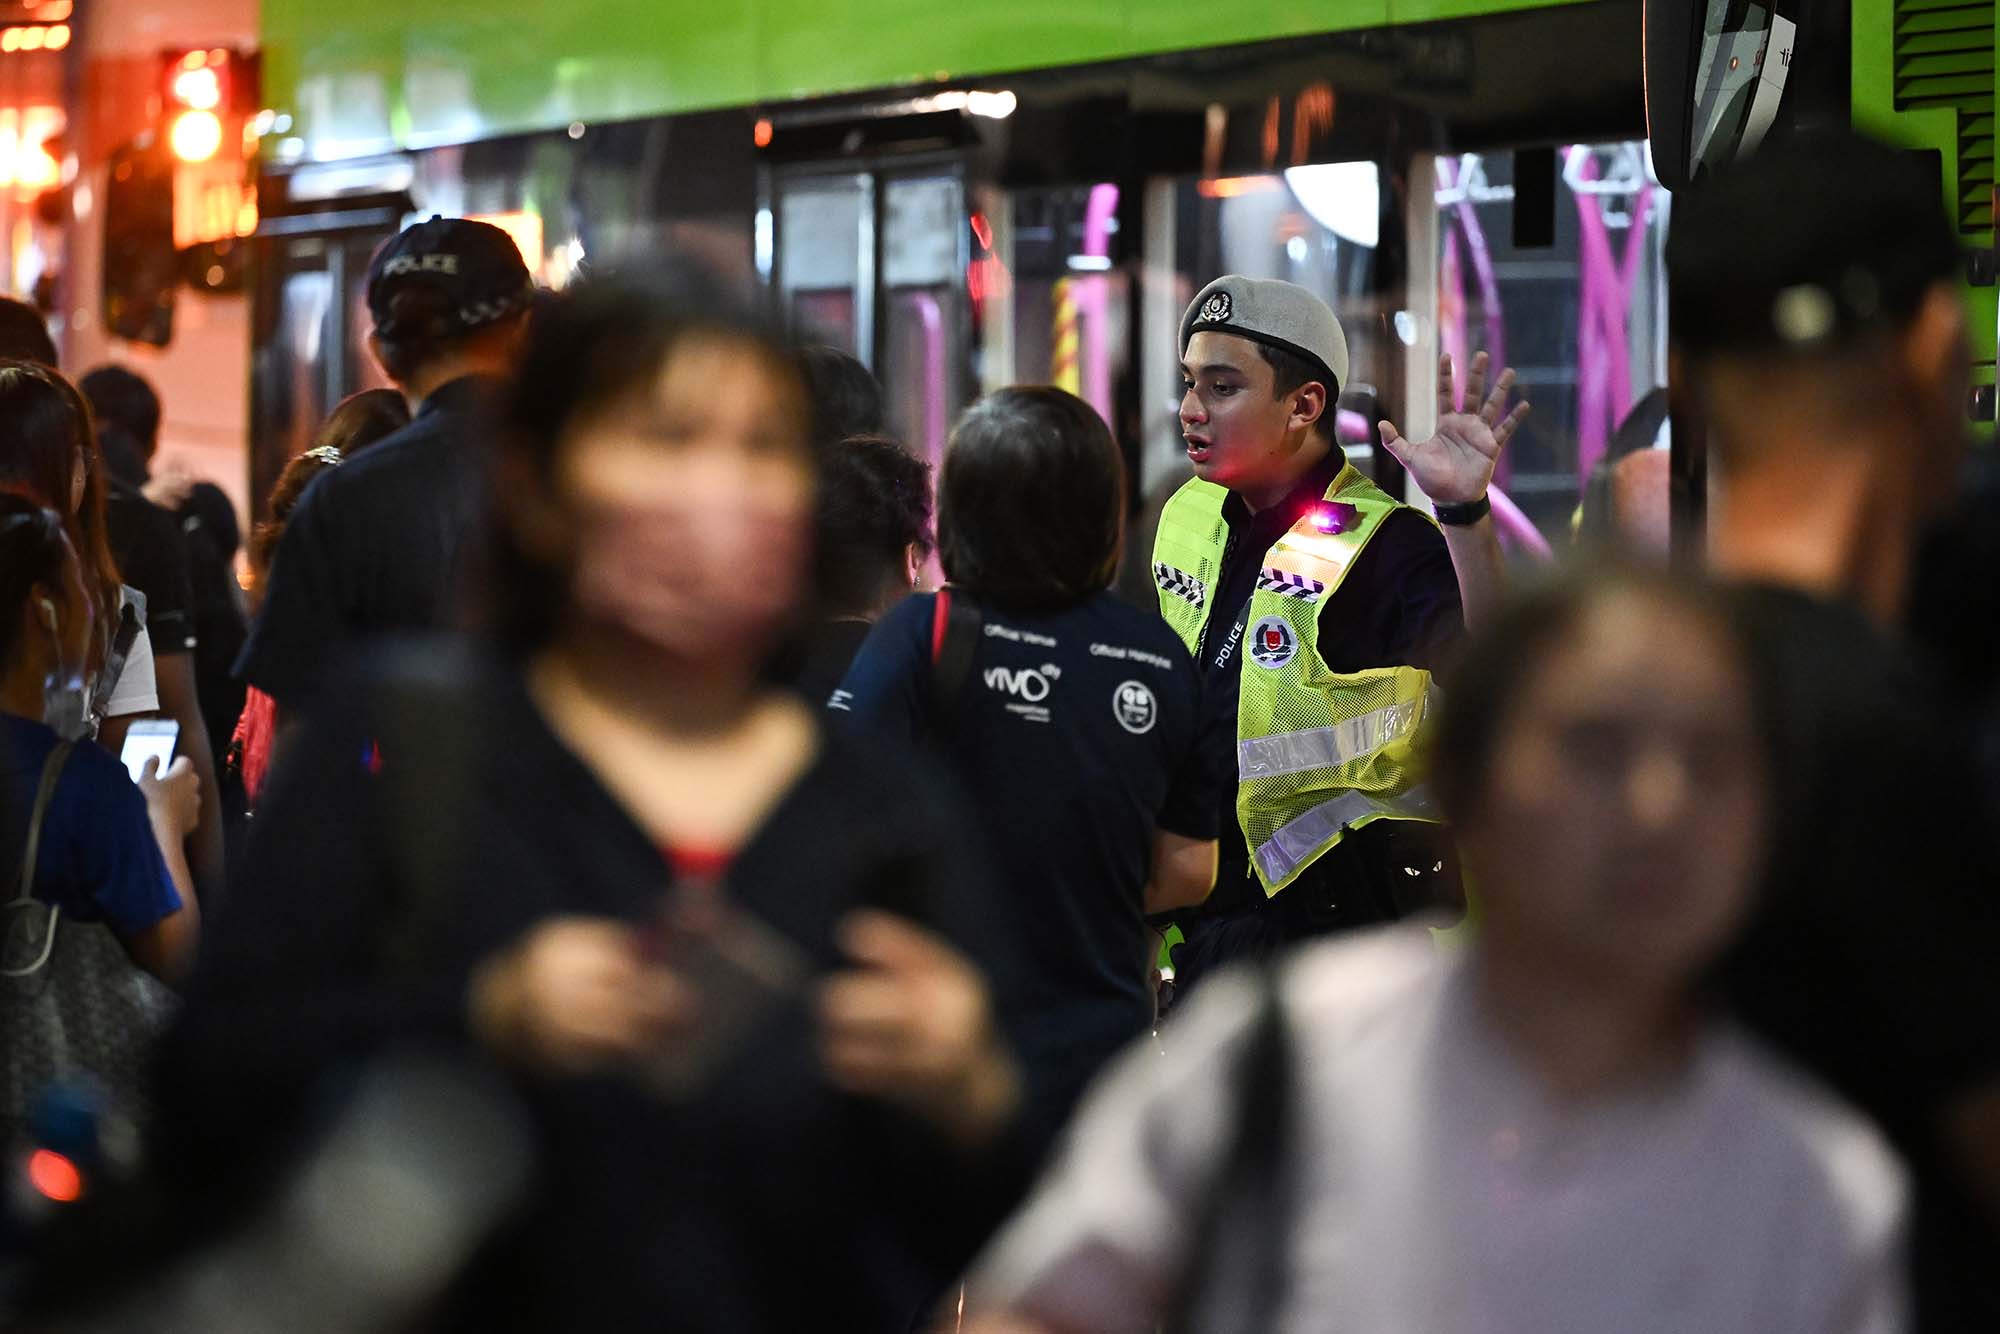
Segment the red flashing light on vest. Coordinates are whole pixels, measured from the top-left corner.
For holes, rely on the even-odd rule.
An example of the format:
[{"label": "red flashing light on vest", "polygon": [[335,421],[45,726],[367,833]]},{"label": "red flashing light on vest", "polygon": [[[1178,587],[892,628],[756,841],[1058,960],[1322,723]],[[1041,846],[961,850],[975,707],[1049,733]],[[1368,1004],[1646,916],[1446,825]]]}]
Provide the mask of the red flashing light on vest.
[{"label": "red flashing light on vest", "polygon": [[1358,514],[1353,505],[1342,502],[1326,502],[1315,507],[1310,516],[1310,521],[1316,532],[1329,535],[1341,533],[1353,524]]}]

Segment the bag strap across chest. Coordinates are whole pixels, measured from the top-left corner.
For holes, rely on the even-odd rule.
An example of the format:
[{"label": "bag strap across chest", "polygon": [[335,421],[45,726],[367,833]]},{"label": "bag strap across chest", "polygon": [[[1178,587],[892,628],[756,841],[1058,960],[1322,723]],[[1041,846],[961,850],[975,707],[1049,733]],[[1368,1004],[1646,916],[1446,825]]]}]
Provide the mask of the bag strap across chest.
[{"label": "bag strap across chest", "polygon": [[73,746],[72,742],[62,741],[54,747],[44,763],[24,842],[23,858],[17,881],[17,893],[13,901],[17,903],[31,898],[37,869],[41,834],[54,793]]},{"label": "bag strap across chest", "polygon": [[[73,747],[71,742],[59,741],[45,760],[26,832],[16,894],[6,905],[10,910],[34,903],[33,891],[38,867],[41,835],[56,788]],[[32,975],[44,966],[53,952],[59,908],[52,905],[48,907],[49,920],[43,947],[35,961],[24,967],[0,967],[0,976],[21,977]]]}]

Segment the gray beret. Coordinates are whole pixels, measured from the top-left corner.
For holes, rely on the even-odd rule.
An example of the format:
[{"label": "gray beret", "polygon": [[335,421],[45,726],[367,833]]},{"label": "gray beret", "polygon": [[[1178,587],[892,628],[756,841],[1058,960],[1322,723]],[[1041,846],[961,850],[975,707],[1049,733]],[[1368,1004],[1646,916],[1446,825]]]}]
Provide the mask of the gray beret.
[{"label": "gray beret", "polygon": [[1181,319],[1179,349],[1184,357],[1193,333],[1208,330],[1223,332],[1293,353],[1329,373],[1335,395],[1347,381],[1349,358],[1345,336],[1330,306],[1306,288],[1280,280],[1261,280],[1227,274],[1206,285],[1189,306]]}]

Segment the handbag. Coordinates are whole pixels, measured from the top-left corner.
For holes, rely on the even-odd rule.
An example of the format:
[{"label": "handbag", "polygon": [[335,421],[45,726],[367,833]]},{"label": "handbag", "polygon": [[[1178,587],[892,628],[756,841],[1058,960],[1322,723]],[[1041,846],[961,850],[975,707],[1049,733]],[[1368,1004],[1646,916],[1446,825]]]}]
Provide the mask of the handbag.
[{"label": "handbag", "polygon": [[50,802],[72,746],[62,741],[46,760],[27,829],[16,895],[0,907],[0,1002],[5,1004],[6,1043],[0,1073],[0,1117],[9,1133],[22,1131],[42,1093],[57,1085],[88,1088],[103,1100],[107,1110],[142,1126],[149,1111],[148,1068],[154,1041],[170,1017],[176,1000],[167,988],[135,964],[108,925],[64,918],[61,909],[33,897],[40,841]]}]

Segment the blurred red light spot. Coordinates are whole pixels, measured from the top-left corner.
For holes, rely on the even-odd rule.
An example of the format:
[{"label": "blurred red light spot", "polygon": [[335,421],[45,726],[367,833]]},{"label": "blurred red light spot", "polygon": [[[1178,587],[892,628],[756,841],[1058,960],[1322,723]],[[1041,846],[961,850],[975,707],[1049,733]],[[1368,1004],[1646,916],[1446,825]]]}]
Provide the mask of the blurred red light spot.
[{"label": "blurred red light spot", "polygon": [[753,137],[755,145],[760,148],[769,146],[773,138],[773,127],[770,119],[759,119],[755,124],[753,131]]},{"label": "blurred red light spot", "polygon": [[51,1150],[42,1149],[34,1152],[30,1157],[27,1168],[29,1180],[36,1190],[49,1199],[62,1203],[75,1202],[83,1192],[82,1176],[76,1167],[67,1157]]}]

